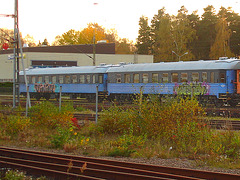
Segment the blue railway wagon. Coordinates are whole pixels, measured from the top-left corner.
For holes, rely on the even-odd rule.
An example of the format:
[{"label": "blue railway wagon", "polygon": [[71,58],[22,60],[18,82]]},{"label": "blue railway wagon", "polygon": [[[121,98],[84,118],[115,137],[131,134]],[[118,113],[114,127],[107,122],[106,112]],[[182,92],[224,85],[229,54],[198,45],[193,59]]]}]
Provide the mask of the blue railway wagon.
[{"label": "blue railway wagon", "polygon": [[220,99],[224,100],[228,99],[230,103],[234,104],[239,95],[237,94],[236,77],[237,72],[240,68],[240,60],[234,59],[224,59],[226,60],[198,61],[170,62],[164,63],[142,64],[128,64],[117,67],[111,68],[107,70],[108,76],[108,88],[107,86],[108,93],[111,98],[128,99],[134,94],[142,92],[144,94],[155,94],[164,95],[168,94],[175,95],[195,95],[205,101],[210,99],[214,102],[218,104]]},{"label": "blue railway wagon", "polygon": [[[60,87],[62,87],[62,93],[66,95],[70,95],[71,98],[75,98],[79,96],[88,98],[90,100],[94,99],[96,92],[96,86],[98,86],[98,91],[101,93],[106,93],[107,89],[107,76],[106,71],[108,67],[106,66],[82,66],[78,67],[69,67],[47,68],[40,68],[28,69],[26,72],[29,88],[30,96],[39,99],[43,97],[47,99],[52,98],[58,98],[60,90]],[[20,72],[20,91],[22,94],[26,94],[26,88],[24,84],[24,79],[23,72]]]}]

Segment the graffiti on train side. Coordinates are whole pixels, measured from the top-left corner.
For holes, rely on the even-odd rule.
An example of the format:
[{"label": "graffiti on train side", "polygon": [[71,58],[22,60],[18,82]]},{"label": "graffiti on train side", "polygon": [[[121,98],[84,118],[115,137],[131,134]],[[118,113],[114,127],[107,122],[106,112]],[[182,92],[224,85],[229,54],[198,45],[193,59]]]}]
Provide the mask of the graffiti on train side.
[{"label": "graffiti on train side", "polygon": [[42,93],[52,93],[56,92],[56,85],[54,84],[44,83],[40,84],[42,83],[36,83],[34,86],[34,88],[35,92]]},{"label": "graffiti on train side", "polygon": [[192,83],[188,82],[188,83],[177,84],[175,85],[173,90],[174,94],[183,95],[209,95],[210,89],[210,85],[208,83],[204,82],[200,83],[202,82]]}]

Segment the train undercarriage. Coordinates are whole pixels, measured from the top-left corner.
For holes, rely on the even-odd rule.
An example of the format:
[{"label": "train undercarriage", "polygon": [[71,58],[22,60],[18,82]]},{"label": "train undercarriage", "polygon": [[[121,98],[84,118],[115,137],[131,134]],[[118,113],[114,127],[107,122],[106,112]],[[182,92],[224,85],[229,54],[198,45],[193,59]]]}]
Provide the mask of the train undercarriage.
[{"label": "train undercarriage", "polygon": [[[227,106],[234,107],[238,105],[240,101],[240,95],[238,94],[229,94],[223,93],[225,94],[219,94],[219,98],[218,99],[216,95],[202,95],[196,96],[196,97],[200,104],[204,106],[208,106],[209,105],[217,107],[225,107]],[[107,95],[107,93],[99,92],[98,97],[99,102],[101,102],[105,100],[108,101],[114,101],[123,103],[124,102],[132,102],[134,98],[135,99],[137,95],[133,94],[113,94]],[[85,98],[90,102],[95,102],[96,100],[96,94],[82,93],[83,94],[77,93],[63,93],[62,96],[67,96],[71,98],[69,99]],[[47,99],[45,100],[54,99],[59,99],[59,93],[32,93],[30,94],[31,98],[36,98],[34,99],[39,100],[42,98]],[[176,95],[163,95],[161,94],[157,96],[161,99],[168,97],[176,97]],[[144,98],[145,97],[149,96],[147,94],[143,94]],[[183,98],[189,97],[191,96],[185,96],[184,94]],[[26,92],[22,95],[26,96]]]}]

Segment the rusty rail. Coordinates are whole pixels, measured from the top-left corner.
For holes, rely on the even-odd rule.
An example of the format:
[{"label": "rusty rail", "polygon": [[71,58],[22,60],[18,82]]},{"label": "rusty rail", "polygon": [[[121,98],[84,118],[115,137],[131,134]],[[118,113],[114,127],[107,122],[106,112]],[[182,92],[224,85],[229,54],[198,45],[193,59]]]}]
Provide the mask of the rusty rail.
[{"label": "rusty rail", "polygon": [[41,175],[58,179],[79,179],[117,179],[164,179],[217,179],[221,180],[226,179],[231,180],[240,178],[240,176],[231,174],[211,172],[207,171],[202,171],[190,169],[175,168],[162,166],[150,165],[135,163],[131,163],[109,160],[105,160],[96,158],[92,158],[86,157],[52,153],[46,152],[34,151],[12,148],[4,147],[0,147],[0,167],[8,167],[22,169],[32,174]]}]

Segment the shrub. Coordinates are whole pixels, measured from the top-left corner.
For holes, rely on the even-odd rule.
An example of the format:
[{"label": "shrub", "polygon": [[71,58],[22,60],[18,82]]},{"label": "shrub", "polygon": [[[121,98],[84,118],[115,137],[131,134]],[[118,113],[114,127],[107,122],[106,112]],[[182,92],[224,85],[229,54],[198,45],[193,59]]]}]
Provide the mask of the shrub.
[{"label": "shrub", "polygon": [[8,116],[6,120],[2,121],[1,122],[1,126],[4,127],[5,131],[8,135],[17,135],[21,132],[23,132],[27,130],[31,125],[30,120],[31,119],[27,117],[17,116]]},{"label": "shrub", "polygon": [[66,125],[70,122],[73,117],[72,113],[73,111],[73,106],[72,108],[71,104],[66,104],[62,106],[61,111],[62,112],[59,112],[59,108],[50,102],[49,101],[45,101],[40,103],[30,108],[29,112],[29,116],[35,126],[43,126],[47,127],[54,128],[58,125],[56,124]]}]

